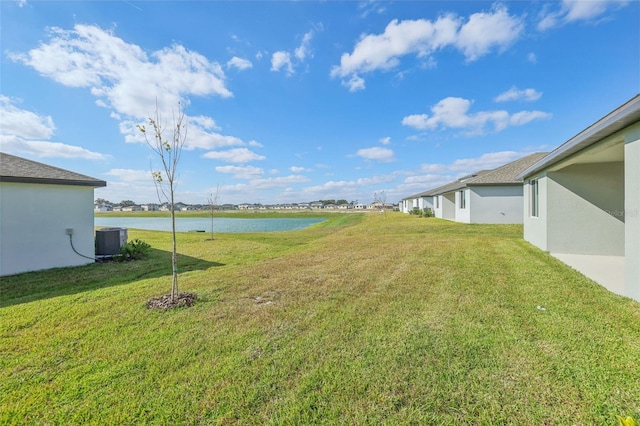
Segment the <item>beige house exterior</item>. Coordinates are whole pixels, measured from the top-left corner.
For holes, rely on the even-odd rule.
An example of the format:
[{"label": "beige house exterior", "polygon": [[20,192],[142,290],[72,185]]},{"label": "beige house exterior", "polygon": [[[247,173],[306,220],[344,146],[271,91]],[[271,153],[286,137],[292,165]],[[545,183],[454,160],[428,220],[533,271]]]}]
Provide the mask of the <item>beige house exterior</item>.
[{"label": "beige house exterior", "polygon": [[612,291],[640,301],[640,94],[579,133],[523,172],[520,177],[524,179],[524,239],[550,253]]},{"label": "beige house exterior", "polygon": [[95,252],[94,237],[94,188],[106,186],[106,182],[65,170],[0,152],[0,276],[58,267],[77,266],[92,263]]}]

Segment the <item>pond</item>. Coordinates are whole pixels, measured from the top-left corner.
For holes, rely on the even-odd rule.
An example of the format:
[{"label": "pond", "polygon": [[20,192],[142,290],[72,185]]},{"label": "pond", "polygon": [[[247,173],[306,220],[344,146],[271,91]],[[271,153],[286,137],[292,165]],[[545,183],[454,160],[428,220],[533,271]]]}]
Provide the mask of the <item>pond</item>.
[{"label": "pond", "polygon": [[[218,232],[231,233],[260,232],[290,231],[302,229],[326,220],[321,218],[278,218],[256,219],[214,218],[213,225],[214,233]],[[146,217],[142,218],[126,217],[94,217],[94,227],[109,227],[130,228],[161,231],[171,231],[171,221],[169,217]],[[176,231],[181,232],[202,231],[211,233],[211,218],[176,218]]]}]

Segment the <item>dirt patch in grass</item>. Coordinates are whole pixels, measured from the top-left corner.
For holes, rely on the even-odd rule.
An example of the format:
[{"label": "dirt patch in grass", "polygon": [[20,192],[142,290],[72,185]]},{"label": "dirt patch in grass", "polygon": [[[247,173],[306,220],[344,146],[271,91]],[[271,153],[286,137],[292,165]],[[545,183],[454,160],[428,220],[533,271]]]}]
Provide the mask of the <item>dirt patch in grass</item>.
[{"label": "dirt patch in grass", "polygon": [[170,294],[169,294],[153,298],[147,301],[146,306],[149,309],[156,309],[167,310],[179,307],[190,307],[194,305],[196,300],[196,294],[192,293],[179,293],[173,300]]}]

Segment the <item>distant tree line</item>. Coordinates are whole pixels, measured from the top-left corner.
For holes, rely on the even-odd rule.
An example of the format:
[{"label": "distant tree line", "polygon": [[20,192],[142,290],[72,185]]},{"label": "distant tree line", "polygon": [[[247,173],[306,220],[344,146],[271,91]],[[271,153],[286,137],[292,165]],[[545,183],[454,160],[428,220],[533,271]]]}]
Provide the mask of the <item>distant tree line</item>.
[{"label": "distant tree line", "polygon": [[[128,207],[133,206],[139,204],[131,200],[123,200],[118,203],[115,203],[105,199],[101,198],[95,199],[95,204],[100,205],[115,206]],[[317,202],[322,204],[323,206],[332,205],[356,205],[358,201],[350,201],[350,202],[345,199],[337,199],[339,200],[331,199],[325,200],[318,200]],[[176,202],[175,205],[187,205],[186,203]],[[317,201],[311,202],[313,203]]]}]

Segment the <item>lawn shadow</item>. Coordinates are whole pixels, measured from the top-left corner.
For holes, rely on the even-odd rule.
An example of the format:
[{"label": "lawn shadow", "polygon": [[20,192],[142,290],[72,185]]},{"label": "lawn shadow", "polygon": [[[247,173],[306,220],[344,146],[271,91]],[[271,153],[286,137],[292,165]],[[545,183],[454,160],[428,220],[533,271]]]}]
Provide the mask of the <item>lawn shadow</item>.
[{"label": "lawn shadow", "polygon": [[[56,297],[80,293],[115,286],[126,284],[144,279],[156,278],[172,275],[171,258],[171,252],[150,248],[145,259],[123,262],[92,263],[84,266],[59,268],[24,273],[0,278],[0,308]],[[212,267],[224,266],[224,264],[205,260],[189,256],[178,254],[178,265],[179,273],[191,271],[206,270]]]}]

